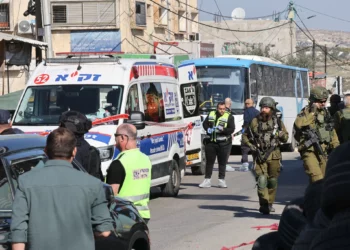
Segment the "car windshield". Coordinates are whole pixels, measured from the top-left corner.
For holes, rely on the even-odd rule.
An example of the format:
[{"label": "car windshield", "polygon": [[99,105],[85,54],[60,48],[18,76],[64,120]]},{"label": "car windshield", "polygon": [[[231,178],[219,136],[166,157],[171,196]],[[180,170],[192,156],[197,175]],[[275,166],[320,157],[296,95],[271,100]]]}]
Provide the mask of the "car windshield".
[{"label": "car windshield", "polygon": [[15,117],[13,124],[16,125],[58,125],[59,118],[62,113],[69,110],[77,111],[86,115],[88,119],[93,121],[96,119],[105,117],[111,115],[119,114],[122,102],[123,86],[117,85],[68,85],[60,86],[52,85],[50,86],[35,86],[27,88]]},{"label": "car windshield", "polygon": [[207,67],[198,67],[197,72],[198,80],[201,84],[200,104],[200,108],[215,109],[218,102],[223,102],[226,98],[230,98],[232,101],[231,109],[234,111],[243,112],[244,106],[245,91],[247,84],[247,68],[231,67],[215,67],[209,66]]}]

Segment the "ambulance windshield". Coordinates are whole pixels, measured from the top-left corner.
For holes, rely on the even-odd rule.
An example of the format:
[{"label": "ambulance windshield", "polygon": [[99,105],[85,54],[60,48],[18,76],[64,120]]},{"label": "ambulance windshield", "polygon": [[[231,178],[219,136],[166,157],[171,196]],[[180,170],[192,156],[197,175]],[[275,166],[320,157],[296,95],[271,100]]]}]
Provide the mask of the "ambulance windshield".
[{"label": "ambulance windshield", "polygon": [[60,86],[53,85],[49,86],[37,86],[27,88],[15,117],[13,124],[16,125],[58,125],[59,118],[62,113],[69,110],[81,112],[87,116],[87,118],[93,121],[96,119],[107,117],[113,115],[120,114],[120,110],[122,102],[123,86],[115,85],[66,85]]}]

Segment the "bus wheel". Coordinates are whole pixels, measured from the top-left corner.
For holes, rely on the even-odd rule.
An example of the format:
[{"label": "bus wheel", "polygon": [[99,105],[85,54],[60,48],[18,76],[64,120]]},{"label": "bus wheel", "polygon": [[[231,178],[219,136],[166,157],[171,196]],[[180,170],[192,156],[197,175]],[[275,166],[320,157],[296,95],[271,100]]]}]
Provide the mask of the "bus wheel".
[{"label": "bus wheel", "polygon": [[206,164],[206,159],[205,154],[203,148],[201,151],[201,158],[202,160],[199,166],[192,166],[191,169],[193,175],[203,175],[205,174]]},{"label": "bus wheel", "polygon": [[181,173],[180,173],[177,161],[174,158],[171,162],[170,175],[168,183],[164,185],[161,187],[162,195],[165,197],[176,197],[178,194],[180,188],[181,180]]}]

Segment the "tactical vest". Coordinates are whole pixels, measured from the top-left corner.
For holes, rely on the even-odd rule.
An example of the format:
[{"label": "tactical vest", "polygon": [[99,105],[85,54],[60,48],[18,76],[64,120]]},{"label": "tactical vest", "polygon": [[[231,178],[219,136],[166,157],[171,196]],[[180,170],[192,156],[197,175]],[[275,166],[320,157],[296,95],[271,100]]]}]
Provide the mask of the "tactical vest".
[{"label": "tactical vest", "polygon": [[269,121],[264,122],[258,119],[258,132],[257,137],[259,138],[259,142],[261,143],[260,147],[263,151],[267,151],[271,146],[272,139],[274,138],[274,133],[278,132],[277,131],[278,124],[277,119],[276,117],[272,117],[274,118],[267,120]]},{"label": "tactical vest", "polygon": [[327,131],[326,128],[325,115],[319,112],[319,113],[316,114],[316,128],[318,132],[320,138],[319,139],[321,144],[330,144],[332,137],[331,139],[331,135],[332,131]]},{"label": "tactical vest", "polygon": [[[213,126],[217,128],[217,127],[226,128],[228,123],[228,119],[231,114],[227,112],[225,112],[222,116],[218,118],[216,123],[215,125],[216,117],[216,111],[211,111],[209,114],[208,122],[213,124]],[[210,140],[214,142],[219,141],[217,142],[223,141],[227,141],[230,137],[231,136],[222,135],[218,134],[216,129],[214,129],[214,130],[211,134]]]},{"label": "tactical vest", "polygon": [[341,122],[340,127],[342,140],[342,144],[344,142],[350,141],[350,107],[348,107],[346,108],[341,110]]},{"label": "tactical vest", "polygon": [[124,168],[125,172],[125,178],[121,189],[118,196],[128,200],[132,202],[138,210],[142,218],[150,219],[150,211],[148,205],[149,201],[149,197],[151,182],[151,172],[152,166],[150,161],[148,157],[137,149],[132,149],[120,153],[116,159],[120,161]]}]

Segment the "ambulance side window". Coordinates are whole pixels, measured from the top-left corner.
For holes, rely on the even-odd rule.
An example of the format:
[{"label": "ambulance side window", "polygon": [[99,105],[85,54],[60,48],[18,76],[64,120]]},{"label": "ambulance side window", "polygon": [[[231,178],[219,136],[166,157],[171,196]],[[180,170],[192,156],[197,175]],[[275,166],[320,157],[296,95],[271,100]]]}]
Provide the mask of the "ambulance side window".
[{"label": "ambulance side window", "polygon": [[140,111],[139,99],[139,95],[138,91],[137,84],[134,84],[134,85],[130,87],[127,99],[126,108],[125,112],[126,114],[130,114],[131,111]]},{"label": "ambulance side window", "polygon": [[157,122],[165,122],[164,105],[161,84],[162,83],[142,83],[141,86],[142,96],[144,108],[145,118],[146,121]]}]

